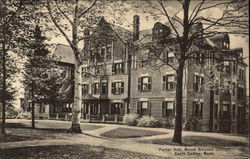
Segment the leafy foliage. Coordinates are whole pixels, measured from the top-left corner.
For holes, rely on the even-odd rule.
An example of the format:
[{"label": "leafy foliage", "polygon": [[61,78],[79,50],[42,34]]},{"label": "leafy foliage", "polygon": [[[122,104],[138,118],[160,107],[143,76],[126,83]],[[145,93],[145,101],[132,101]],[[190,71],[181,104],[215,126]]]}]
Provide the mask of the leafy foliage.
[{"label": "leafy foliage", "polygon": [[172,129],[175,128],[175,118],[174,117],[170,117],[166,119],[166,122],[165,127],[168,128]]},{"label": "leafy foliage", "polygon": [[198,118],[194,117],[190,116],[192,117],[189,117],[184,125],[184,129],[190,131],[201,131],[202,129],[202,125]]},{"label": "leafy foliage", "polygon": [[126,114],[123,118],[123,124],[125,124],[131,126],[136,126],[137,125],[137,121],[139,117],[137,114]]},{"label": "leafy foliage", "polygon": [[29,112],[20,112],[16,117],[16,119],[30,119],[31,117],[31,113]]},{"label": "leafy foliage", "polygon": [[154,118],[155,117],[149,116],[144,116],[136,121],[138,122],[137,125],[139,127],[160,127],[160,125],[159,121]]}]

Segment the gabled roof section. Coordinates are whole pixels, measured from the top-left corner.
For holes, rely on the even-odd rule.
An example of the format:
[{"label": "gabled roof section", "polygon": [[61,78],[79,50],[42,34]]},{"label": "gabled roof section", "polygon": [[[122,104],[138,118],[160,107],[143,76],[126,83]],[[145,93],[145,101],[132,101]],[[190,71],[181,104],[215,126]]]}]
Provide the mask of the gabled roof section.
[{"label": "gabled roof section", "polygon": [[73,51],[70,46],[62,44],[56,44],[55,48],[52,54],[55,55],[58,59],[59,57],[59,61],[62,62],[70,64],[74,64],[75,62],[75,57]]},{"label": "gabled roof section", "polygon": [[101,34],[103,34],[104,38],[106,36],[116,36],[122,40],[123,42],[127,42],[132,40],[133,38],[133,32],[116,25],[114,25],[108,22],[102,17],[97,25],[93,31],[93,34],[90,36],[95,36],[102,37],[98,35]]}]

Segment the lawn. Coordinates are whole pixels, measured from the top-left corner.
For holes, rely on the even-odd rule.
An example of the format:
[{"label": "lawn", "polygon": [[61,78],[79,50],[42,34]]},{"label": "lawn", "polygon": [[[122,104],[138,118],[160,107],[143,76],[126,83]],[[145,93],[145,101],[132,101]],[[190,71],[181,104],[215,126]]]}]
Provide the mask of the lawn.
[{"label": "lawn", "polygon": [[[25,120],[20,123],[16,123],[12,122],[10,123],[6,123],[6,128],[7,136],[6,134],[4,138],[0,133],[0,136],[1,142],[9,142],[20,141],[40,139],[55,139],[71,137],[73,135],[66,132],[70,127],[71,122],[67,122],[47,121],[36,121],[36,129],[31,129],[31,121],[27,120]],[[81,128],[83,132],[89,130],[93,130],[98,129],[103,127],[104,126],[94,125],[81,124]]]},{"label": "lawn", "polygon": [[64,145],[60,146],[40,146],[34,147],[14,148],[2,150],[2,156],[0,157],[4,158],[9,159],[7,158],[18,159],[35,158],[44,159],[97,159],[124,159],[135,159],[133,158],[140,159],[164,159],[161,157],[151,155],[147,155],[140,153],[114,149],[97,146],[75,145]]},{"label": "lawn", "polygon": [[[219,147],[223,147],[240,146],[245,147],[248,145],[247,142],[243,142],[230,140],[219,138],[204,136],[183,136],[182,140],[183,142],[182,146],[203,146],[210,147],[208,146]],[[140,142],[146,143],[164,145],[178,145],[178,144],[171,142],[172,138],[167,138],[163,139],[161,139],[145,140]]]},{"label": "lawn", "polygon": [[117,128],[115,129],[114,129],[110,131],[106,132],[100,135],[103,136],[113,138],[132,138],[141,137],[150,136],[166,134],[168,133],[159,132],[155,131],[143,130],[138,129],[124,128]]}]

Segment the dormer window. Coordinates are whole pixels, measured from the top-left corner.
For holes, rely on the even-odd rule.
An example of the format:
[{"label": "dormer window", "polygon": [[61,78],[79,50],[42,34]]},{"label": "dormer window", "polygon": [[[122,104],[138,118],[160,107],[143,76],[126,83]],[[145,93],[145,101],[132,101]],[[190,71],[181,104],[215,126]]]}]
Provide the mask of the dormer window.
[{"label": "dormer window", "polygon": [[169,35],[170,31],[170,29],[165,25],[158,22],[154,25],[152,39],[155,40],[163,40]]}]

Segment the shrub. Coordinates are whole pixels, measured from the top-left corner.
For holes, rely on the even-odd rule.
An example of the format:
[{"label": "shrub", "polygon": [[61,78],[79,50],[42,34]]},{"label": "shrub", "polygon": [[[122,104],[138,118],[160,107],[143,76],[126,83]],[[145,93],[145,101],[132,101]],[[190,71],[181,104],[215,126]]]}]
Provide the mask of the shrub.
[{"label": "shrub", "polygon": [[71,121],[72,119],[72,113],[68,113],[65,117],[65,118],[67,121]]},{"label": "shrub", "polygon": [[190,131],[201,131],[202,129],[202,125],[200,121],[199,122],[198,118],[194,117],[189,117],[185,123],[184,125],[184,129]]},{"label": "shrub", "polygon": [[20,112],[16,117],[16,119],[31,119],[31,113],[29,112]]},{"label": "shrub", "polygon": [[152,117],[148,116],[144,116],[136,121],[138,122],[137,125],[139,127],[160,127],[160,125],[159,121],[155,119],[155,118],[151,116]]},{"label": "shrub", "polygon": [[168,128],[172,129],[175,128],[175,118],[174,117],[170,117],[166,119],[166,122],[165,127]]},{"label": "shrub", "polygon": [[6,113],[6,117],[5,115],[6,119],[12,119],[16,118],[18,114],[18,110],[16,108],[10,107],[12,108],[7,108]]},{"label": "shrub", "polygon": [[126,114],[123,118],[123,124],[131,126],[136,126],[137,124],[137,119],[139,118],[137,114]]}]

